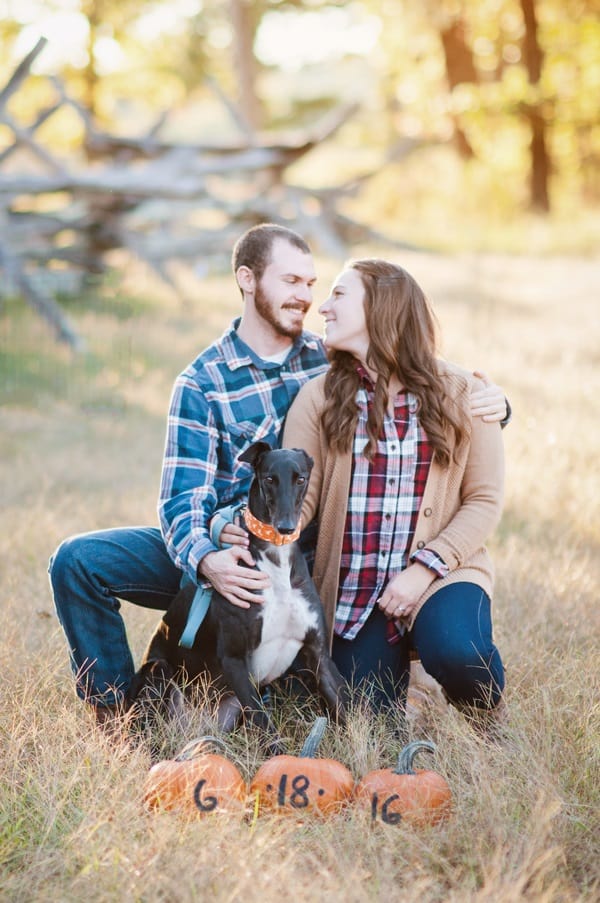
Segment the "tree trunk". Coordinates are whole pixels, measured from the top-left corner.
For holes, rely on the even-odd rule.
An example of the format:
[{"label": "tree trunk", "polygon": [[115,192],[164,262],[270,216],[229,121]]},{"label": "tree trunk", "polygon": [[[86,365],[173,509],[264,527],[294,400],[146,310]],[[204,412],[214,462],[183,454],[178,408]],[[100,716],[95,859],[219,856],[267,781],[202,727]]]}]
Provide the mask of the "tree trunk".
[{"label": "tree trunk", "polygon": [[91,115],[92,119],[96,119],[97,109],[97,99],[98,77],[96,68],[95,44],[97,36],[97,31],[102,21],[102,0],[85,0],[82,10],[88,21],[89,29],[87,51],[88,57],[84,72],[84,80],[86,89],[85,106]]},{"label": "tree trunk", "polygon": [[[447,81],[451,91],[458,85],[462,83],[477,83],[479,79],[472,52],[466,40],[464,24],[463,20],[459,18],[454,20],[448,25],[440,30],[440,36],[444,53]],[[454,116],[455,139],[459,152],[463,158],[470,158],[474,156],[474,151],[456,116]]]},{"label": "tree trunk", "polygon": [[[530,202],[532,209],[544,212],[550,211],[549,182],[551,163],[546,138],[546,123],[543,113],[541,102],[525,105],[524,114],[528,120],[531,131],[530,151],[531,155]],[[525,33],[523,51],[530,84],[535,87],[539,87],[543,64],[543,52],[538,41],[538,27],[535,4],[535,0],[520,0],[525,24]]]},{"label": "tree trunk", "polygon": [[263,123],[263,110],[256,90],[257,70],[257,63],[254,53],[254,41],[257,25],[255,4],[249,0],[230,0],[231,19],[234,31],[234,63],[238,84],[238,97],[240,109],[249,131],[254,132],[261,128]]}]

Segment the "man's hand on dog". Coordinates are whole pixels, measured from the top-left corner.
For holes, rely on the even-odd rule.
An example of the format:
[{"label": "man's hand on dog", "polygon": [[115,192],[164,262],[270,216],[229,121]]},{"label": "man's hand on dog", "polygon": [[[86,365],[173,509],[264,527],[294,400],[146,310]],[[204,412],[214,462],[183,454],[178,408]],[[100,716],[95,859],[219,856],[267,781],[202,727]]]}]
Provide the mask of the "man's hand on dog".
[{"label": "man's hand on dog", "polygon": [[248,532],[242,527],[235,523],[228,523],[223,528],[219,536],[219,545],[223,546],[228,544],[228,545],[248,548],[249,542]]},{"label": "man's hand on dog", "polygon": [[255,568],[255,563],[249,551],[241,545],[235,545],[231,548],[209,553],[203,558],[198,567],[199,573],[211,583],[213,587],[231,603],[241,608],[250,608],[251,603],[262,603],[261,592],[270,586],[270,580],[268,576]]}]

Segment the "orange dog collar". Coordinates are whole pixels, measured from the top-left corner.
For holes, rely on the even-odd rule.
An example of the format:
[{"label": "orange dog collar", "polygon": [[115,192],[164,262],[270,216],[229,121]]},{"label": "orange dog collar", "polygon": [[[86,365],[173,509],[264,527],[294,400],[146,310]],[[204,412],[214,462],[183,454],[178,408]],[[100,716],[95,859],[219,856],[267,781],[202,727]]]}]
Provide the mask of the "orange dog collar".
[{"label": "orange dog collar", "polygon": [[271,525],[266,524],[257,519],[246,506],[243,513],[244,522],[248,530],[258,538],[265,540],[277,546],[281,546],[292,543],[297,540],[301,533],[299,524],[292,534],[285,535],[280,533]]}]

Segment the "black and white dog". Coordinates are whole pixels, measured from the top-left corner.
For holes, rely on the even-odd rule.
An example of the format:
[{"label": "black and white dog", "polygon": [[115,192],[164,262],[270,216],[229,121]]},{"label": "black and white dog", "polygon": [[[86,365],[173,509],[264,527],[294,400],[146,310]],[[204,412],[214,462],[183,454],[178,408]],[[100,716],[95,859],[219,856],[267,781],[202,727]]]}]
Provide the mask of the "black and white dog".
[{"label": "black and white dog", "polygon": [[169,694],[176,685],[202,679],[219,692],[234,692],[248,721],[267,733],[276,749],[277,743],[274,725],[261,700],[260,689],[285,673],[300,652],[306,669],[311,673],[331,715],[343,722],[347,688],[329,653],[323,608],[298,543],[300,513],[314,462],[304,450],[272,449],[265,442],[255,442],[239,458],[255,468],[243,520],[250,535],[249,548],[257,567],[270,576],[271,586],[262,594],[262,601],[244,609],[233,605],[216,591],[190,649],[182,647],[179,642],[186,625],[195,588],[191,586],[180,591],[156,629],[129,690],[129,703],[160,694],[169,706]]}]

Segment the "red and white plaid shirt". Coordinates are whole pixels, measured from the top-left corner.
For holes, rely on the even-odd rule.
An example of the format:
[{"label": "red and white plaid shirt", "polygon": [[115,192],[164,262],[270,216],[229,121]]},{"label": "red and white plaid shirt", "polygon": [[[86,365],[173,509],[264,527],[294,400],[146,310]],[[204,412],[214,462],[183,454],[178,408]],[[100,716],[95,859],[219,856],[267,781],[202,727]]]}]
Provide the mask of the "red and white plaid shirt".
[{"label": "red and white plaid shirt", "polygon": [[[395,399],[393,416],[386,414],[374,458],[370,463],[363,454],[368,438],[366,427],[369,408],[373,404],[374,388],[364,368],[358,366],[362,382],[356,397],[359,413],[353,448],[352,476],[343,540],[338,601],[336,611],[335,634],[346,639],[354,639],[366,621],[387,583],[408,565],[408,555],[432,458],[431,445],[417,418],[417,399],[410,392],[400,391]],[[447,565],[434,553],[424,548],[413,555],[413,560],[418,560],[442,577],[448,572]],[[406,628],[399,622],[390,620],[388,627],[388,640],[395,643]]]}]

